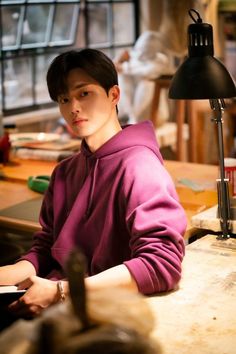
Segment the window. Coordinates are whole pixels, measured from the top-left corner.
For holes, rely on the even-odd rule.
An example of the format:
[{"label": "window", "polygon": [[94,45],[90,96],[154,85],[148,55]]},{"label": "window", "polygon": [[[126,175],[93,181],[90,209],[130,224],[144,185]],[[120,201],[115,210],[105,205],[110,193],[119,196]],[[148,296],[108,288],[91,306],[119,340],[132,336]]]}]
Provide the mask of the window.
[{"label": "window", "polygon": [[2,0],[0,6],[0,109],[4,116],[46,107],[52,105],[47,91],[45,79],[47,69],[52,59],[59,53],[67,49],[89,47],[100,49],[112,58],[122,49],[131,47],[138,35],[138,1],[113,0],[107,1],[89,0]]}]

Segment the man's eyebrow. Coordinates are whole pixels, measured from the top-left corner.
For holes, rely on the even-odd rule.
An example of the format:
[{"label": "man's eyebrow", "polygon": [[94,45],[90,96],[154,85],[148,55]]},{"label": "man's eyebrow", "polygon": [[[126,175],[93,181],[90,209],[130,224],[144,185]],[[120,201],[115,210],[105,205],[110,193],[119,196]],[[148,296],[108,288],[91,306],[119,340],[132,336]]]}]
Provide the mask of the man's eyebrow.
[{"label": "man's eyebrow", "polygon": [[82,88],[86,86],[94,84],[95,83],[87,82],[83,82],[75,84],[75,87],[74,85],[73,89],[77,89]]},{"label": "man's eyebrow", "polygon": [[[79,83],[75,83],[75,85],[70,89],[76,90],[74,89],[79,89],[90,85],[94,85],[96,83],[86,82],[81,82]],[[68,92],[66,92],[62,93],[64,92],[61,93],[57,96],[62,96],[68,94]]]}]

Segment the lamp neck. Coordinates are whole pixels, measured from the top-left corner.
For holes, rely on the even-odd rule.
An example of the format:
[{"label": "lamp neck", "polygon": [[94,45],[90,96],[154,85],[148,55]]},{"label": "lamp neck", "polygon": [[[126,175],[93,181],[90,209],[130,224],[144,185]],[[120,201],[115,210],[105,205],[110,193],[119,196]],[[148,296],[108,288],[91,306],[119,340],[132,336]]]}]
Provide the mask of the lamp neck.
[{"label": "lamp neck", "polygon": [[225,177],[224,154],[223,134],[222,125],[222,117],[225,106],[225,103],[223,99],[210,99],[211,108],[214,112],[214,116],[213,120],[217,123],[218,138],[219,158],[220,178],[217,183],[218,195],[218,210],[221,227],[222,235],[218,236],[219,239],[226,239],[230,237],[231,228],[230,215],[230,202],[228,186],[228,181]]},{"label": "lamp neck", "polygon": [[193,23],[195,24],[190,24],[188,28],[188,46],[189,56],[192,57],[214,56],[213,39],[213,30],[211,25],[206,23]]},{"label": "lamp neck", "polygon": [[224,99],[211,99],[209,100],[211,108],[214,113],[214,117],[213,119],[217,122],[222,122],[222,118],[224,110],[226,107]]}]

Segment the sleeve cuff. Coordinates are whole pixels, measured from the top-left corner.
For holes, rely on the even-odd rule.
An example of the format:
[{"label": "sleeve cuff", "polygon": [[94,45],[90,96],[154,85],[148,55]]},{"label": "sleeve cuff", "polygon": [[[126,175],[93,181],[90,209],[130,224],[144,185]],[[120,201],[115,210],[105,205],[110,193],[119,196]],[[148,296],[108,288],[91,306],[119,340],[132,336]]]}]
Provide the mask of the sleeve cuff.
[{"label": "sleeve cuff", "polygon": [[155,287],[152,279],[150,274],[142,260],[138,258],[127,261],[123,264],[127,267],[137,284],[139,292],[145,295],[151,294],[155,293],[159,291],[159,286]]}]

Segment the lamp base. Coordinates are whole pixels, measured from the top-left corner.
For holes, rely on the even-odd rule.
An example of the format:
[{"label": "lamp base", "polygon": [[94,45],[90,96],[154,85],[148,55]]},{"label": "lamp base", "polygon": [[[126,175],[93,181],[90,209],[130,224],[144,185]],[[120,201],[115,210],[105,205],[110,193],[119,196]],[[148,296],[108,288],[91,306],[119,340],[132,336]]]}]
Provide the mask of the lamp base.
[{"label": "lamp base", "polygon": [[[232,220],[236,220],[236,198],[231,197],[230,199],[229,197],[229,219]],[[219,219],[219,206],[217,209],[217,216]]]},{"label": "lamp base", "polygon": [[[228,200],[229,204],[228,219],[228,233],[227,235],[223,233],[216,238],[220,239],[227,239],[233,236],[232,231],[232,221],[236,220],[236,198],[229,198]],[[217,218],[220,218],[220,209],[218,204],[217,211]]]},{"label": "lamp base", "polygon": [[[222,232],[219,215],[218,214],[218,206],[217,204],[213,206],[204,210],[199,213],[192,216],[191,221],[191,226],[197,229],[204,230],[205,230],[210,233],[214,232],[213,233],[218,235],[222,234]],[[229,232],[230,234],[230,238],[234,238],[236,235],[236,220],[231,219],[233,220],[230,220],[230,224],[231,228]]]},{"label": "lamp base", "polygon": [[223,242],[219,242],[219,238],[216,242],[215,240],[212,244],[211,243],[212,247],[214,247],[226,250],[236,251],[236,240],[231,238],[228,240]]}]

